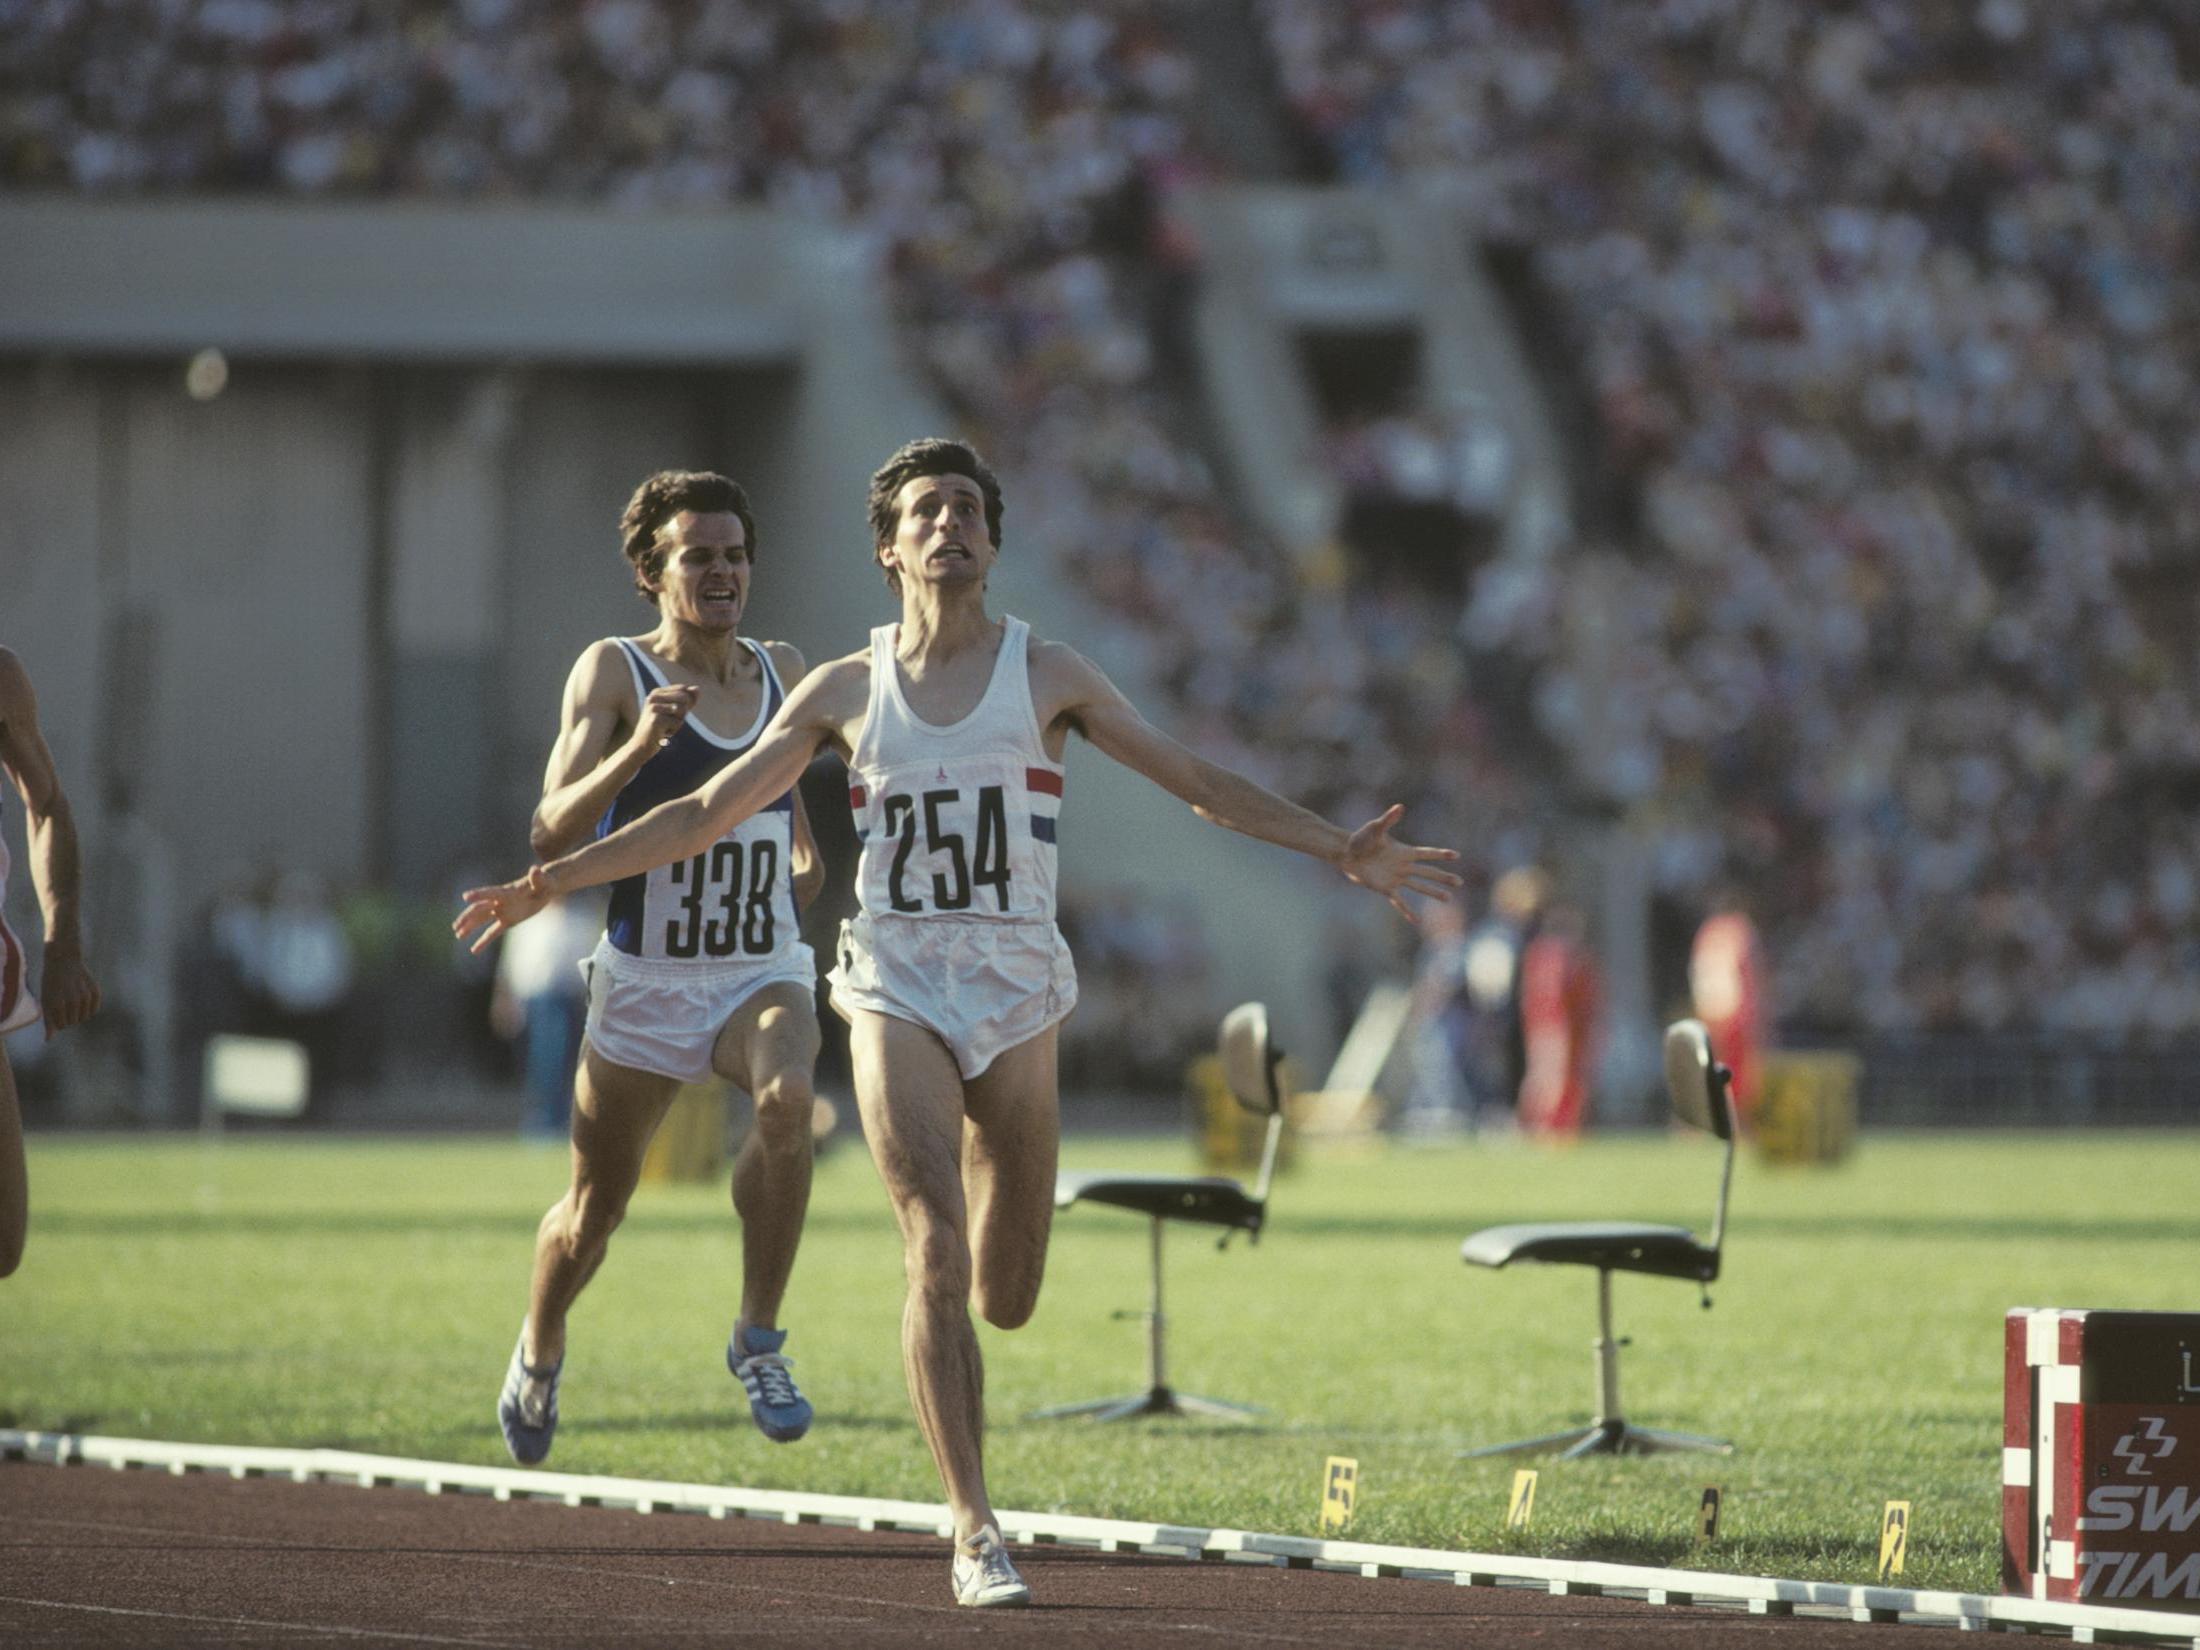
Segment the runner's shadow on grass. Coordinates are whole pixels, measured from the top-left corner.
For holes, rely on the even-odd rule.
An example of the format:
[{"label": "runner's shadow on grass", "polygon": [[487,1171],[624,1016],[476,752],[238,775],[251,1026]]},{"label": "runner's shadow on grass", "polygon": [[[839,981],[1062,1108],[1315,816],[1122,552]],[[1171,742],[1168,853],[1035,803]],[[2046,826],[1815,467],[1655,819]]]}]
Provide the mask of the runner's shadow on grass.
[{"label": "runner's shadow on grass", "polygon": [[2200,1240],[2200,1220],[2149,1217],[2045,1219],[2025,1216],[1944,1216],[1886,1213],[1849,1217],[1735,1213],[1731,1233],[1742,1239],[1759,1234],[1809,1238],[1909,1238],[2000,1242],[2030,1240],[2188,1242]]},{"label": "runner's shadow on grass", "polygon": [[[408,1212],[281,1210],[196,1211],[175,1210],[88,1212],[57,1210],[39,1214],[40,1231],[56,1235],[118,1236],[209,1235],[381,1235],[481,1233],[535,1235],[541,1212],[503,1213],[486,1211]],[[632,1213],[621,1229],[626,1238],[672,1233],[720,1232],[736,1228],[736,1217],[714,1205],[708,1211],[645,1210]],[[813,1211],[804,1222],[807,1231],[892,1232],[891,1218],[882,1210],[874,1215]]]},{"label": "runner's shadow on grass", "polygon": [[[384,1235],[484,1233],[532,1238],[541,1214],[482,1211],[399,1212],[286,1210],[81,1212],[63,1209],[40,1214],[40,1230],[56,1236]],[[1774,1215],[1738,1211],[1732,1218],[1737,1236],[1910,1238],[1964,1241],[2200,1241],[2200,1220],[2078,1218],[2061,1220],[2024,1216],[1943,1216],[1881,1213],[1852,1216]],[[1289,1217],[1271,1223],[1270,1231],[1296,1235],[1458,1241],[1490,1221],[1465,1212],[1452,1216],[1345,1216]],[[720,1232],[733,1228],[733,1215],[714,1206],[706,1210],[635,1210],[621,1230],[626,1237]],[[806,1230],[891,1234],[891,1219],[884,1213],[811,1211]],[[1700,1209],[1643,1212],[1633,1218],[1687,1227],[1702,1219]]]},{"label": "runner's shadow on grass", "polygon": [[96,1414],[63,1416],[59,1421],[47,1426],[33,1426],[18,1410],[0,1410],[0,1429],[78,1436],[99,1435],[102,1417]]},{"label": "runner's shadow on grass", "polygon": [[[568,1418],[562,1422],[560,1436],[596,1433],[629,1434],[663,1430],[689,1432],[723,1429],[760,1438],[745,1407],[737,1410],[729,1406],[726,1410],[661,1415],[616,1417],[578,1421]],[[915,1430],[915,1420],[907,1415],[898,1418],[870,1415],[837,1415],[821,1413],[813,1424],[811,1436],[827,1431],[876,1432]]]},{"label": "runner's shadow on grass", "polygon": [[1048,1436],[1040,1428],[1056,1428],[1055,1436],[1105,1438],[1141,1442],[1151,1435],[1167,1442],[1206,1443],[1241,1440],[1249,1444],[1271,1442],[1292,1432],[1303,1432],[1326,1438],[1335,1434],[1321,1429],[1266,1428],[1250,1425],[1225,1426],[1172,1423],[1155,1427],[1152,1433],[1125,1434],[1120,1423],[1106,1424],[1089,1432],[1075,1431],[1065,1434],[1058,1429],[1074,1424],[1050,1420],[1035,1421],[1025,1426],[988,1421],[988,1433],[1016,1431],[1025,1439]]},{"label": "runner's shadow on grass", "polygon": [[1492,1547],[1492,1551],[1560,1559],[1610,1563],[1650,1568],[1790,1576],[1807,1571],[1849,1577],[1844,1585],[1863,1584],[1875,1569],[1878,1555],[1876,1540],[1756,1536],[1704,1545],[1691,1536],[1652,1539],[1591,1534],[1575,1539],[1542,1544],[1507,1541]]},{"label": "runner's shadow on grass", "polygon": [[[2200,1220],[2149,1217],[2125,1219],[1880,1213],[1851,1215],[1774,1215],[1735,1211],[1730,1235],[1744,1239],[1761,1235],[1810,1238],[1908,1238],[1962,1241],[2200,1241]],[[1492,1221],[1463,1212],[1460,1216],[1396,1215],[1285,1216],[1272,1220],[1266,1229],[1272,1234],[1349,1237],[1445,1238],[1455,1243]],[[1690,1228],[1703,1219],[1701,1208],[1683,1210],[1630,1212],[1629,1218]]]}]

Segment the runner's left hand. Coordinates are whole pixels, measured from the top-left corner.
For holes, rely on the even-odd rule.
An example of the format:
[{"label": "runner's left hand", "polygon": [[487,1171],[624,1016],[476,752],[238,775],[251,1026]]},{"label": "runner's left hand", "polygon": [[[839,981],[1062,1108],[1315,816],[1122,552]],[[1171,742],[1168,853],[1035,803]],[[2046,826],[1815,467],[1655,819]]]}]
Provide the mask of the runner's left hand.
[{"label": "runner's left hand", "polygon": [[43,970],[38,992],[47,1036],[83,1023],[98,1009],[101,999],[100,988],[74,948],[47,944],[43,954]]},{"label": "runner's left hand", "polygon": [[462,896],[466,904],[452,926],[454,935],[463,941],[472,936],[471,952],[478,953],[520,923],[540,912],[553,897],[542,865],[532,866],[523,878],[507,883],[466,890]]},{"label": "runner's left hand", "polygon": [[1409,893],[1447,902],[1464,879],[1440,865],[1459,859],[1454,850],[1416,846],[1395,841],[1389,833],[1403,815],[1403,804],[1395,805],[1353,833],[1339,866],[1346,877],[1386,897],[1406,920],[1418,924],[1418,916],[1404,897]]}]

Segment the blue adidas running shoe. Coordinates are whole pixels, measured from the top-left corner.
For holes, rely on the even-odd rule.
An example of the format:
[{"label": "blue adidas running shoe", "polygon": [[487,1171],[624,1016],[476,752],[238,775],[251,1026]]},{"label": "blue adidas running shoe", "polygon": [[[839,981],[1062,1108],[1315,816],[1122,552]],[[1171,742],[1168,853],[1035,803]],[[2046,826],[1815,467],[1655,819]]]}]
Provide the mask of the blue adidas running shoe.
[{"label": "blue adidas running shoe", "polygon": [[766,1437],[777,1442],[792,1442],[807,1433],[815,1412],[797,1388],[789,1372],[789,1361],[780,1354],[788,1331],[738,1327],[727,1348],[727,1367],[745,1389],[756,1424]]},{"label": "blue adidas running shoe", "polygon": [[499,1424],[508,1449],[515,1461],[524,1466],[536,1466],[548,1456],[558,1422],[558,1385],[563,1359],[546,1369],[532,1368],[524,1363],[525,1325],[515,1346],[497,1406]]}]

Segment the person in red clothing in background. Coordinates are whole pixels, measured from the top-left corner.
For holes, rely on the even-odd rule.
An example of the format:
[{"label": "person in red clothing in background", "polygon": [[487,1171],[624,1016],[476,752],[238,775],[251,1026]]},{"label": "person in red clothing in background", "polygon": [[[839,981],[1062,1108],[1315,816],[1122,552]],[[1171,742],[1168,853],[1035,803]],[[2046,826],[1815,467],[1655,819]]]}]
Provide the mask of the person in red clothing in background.
[{"label": "person in red clothing in background", "polygon": [[1769,1016],[1762,949],[1757,930],[1738,896],[1731,890],[1721,890],[1695,935],[1688,964],[1693,1013],[1704,1024],[1712,1045],[1732,1074],[1730,1088],[1738,1122],[1745,1133],[1752,1131],[1760,1095]]},{"label": "person in red clothing in background", "polygon": [[1602,1050],[1602,983],[1580,912],[1566,903],[1553,903],[1547,910],[1540,930],[1527,945],[1521,963],[1520,1006],[1526,1060],[1517,1109],[1523,1132],[1554,1138],[1576,1138],[1586,1125]]}]

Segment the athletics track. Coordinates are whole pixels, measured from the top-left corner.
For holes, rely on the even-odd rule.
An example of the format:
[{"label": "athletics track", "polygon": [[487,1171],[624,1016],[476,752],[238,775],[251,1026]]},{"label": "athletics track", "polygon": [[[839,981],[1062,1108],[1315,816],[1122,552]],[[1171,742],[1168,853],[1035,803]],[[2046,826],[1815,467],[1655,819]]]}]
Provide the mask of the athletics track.
[{"label": "athletics track", "polygon": [[[88,1646],[157,1650],[298,1645],[431,1645],[556,1650],[600,1645],[821,1650],[826,1646],[924,1644],[973,1633],[993,1644],[1124,1650],[1286,1650],[1290,1647],[1479,1647],[1533,1642],[1560,1650],[1702,1645],[1757,1650],[1900,1649],[1955,1642],[1956,1626],[1859,1624],[1814,1602],[1756,1601],[1785,1620],[1750,1614],[1737,1603],[1687,1606],[1608,1596],[1620,1567],[1505,1559],[1511,1568],[1566,1568],[1583,1579],[1467,1586],[1416,1576],[1411,1561],[1334,1567],[1350,1546],[1218,1532],[1165,1532],[1185,1547],[1209,1537],[1208,1560],[1125,1550],[1103,1533],[1165,1534],[1155,1527],[1052,1518],[1056,1539],[1016,1550],[1038,1600],[1031,1611],[975,1612],[951,1604],[944,1542],[921,1526],[940,1509],[815,1497],[735,1491],[730,1517],[673,1511],[672,1487],[304,1452],[233,1451],[188,1447],[0,1433],[0,1571],[0,1644],[11,1650]],[[2156,1619],[2174,1644],[2200,1644],[2200,1619]],[[2132,1611],[2101,1612],[2071,1636],[2105,1638]],[[1882,1619],[1929,1596],[1881,1594]],[[2041,1620],[2021,1625],[2071,1633],[2073,1624]],[[1867,1598],[1863,1590],[1827,1589],[1823,1598]]]}]

